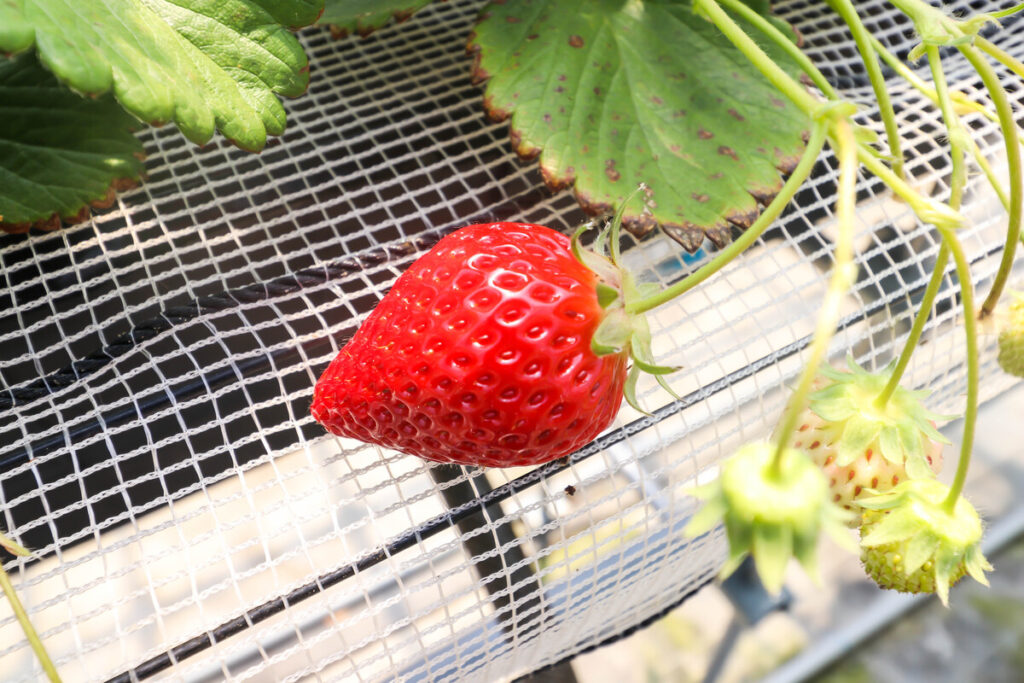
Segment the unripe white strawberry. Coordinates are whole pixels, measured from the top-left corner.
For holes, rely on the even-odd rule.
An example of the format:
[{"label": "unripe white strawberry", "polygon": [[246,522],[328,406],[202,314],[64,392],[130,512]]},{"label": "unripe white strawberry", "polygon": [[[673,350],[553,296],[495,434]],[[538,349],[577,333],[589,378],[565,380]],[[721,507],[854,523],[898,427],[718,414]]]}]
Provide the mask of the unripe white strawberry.
[{"label": "unripe white strawberry", "polygon": [[829,495],[835,504],[853,513],[850,526],[859,526],[861,509],[857,502],[861,495],[884,492],[909,479],[932,478],[942,467],[942,443],[949,443],[935,428],[934,420],[945,418],[931,413],[920,404],[925,392],[912,392],[898,386],[883,406],[876,405],[876,399],[883,391],[891,374],[891,369],[869,374],[850,360],[848,372],[824,367],[815,382],[809,406],[803,411],[796,430],[787,440],[788,445],[807,454],[823,470],[829,485]]},{"label": "unripe white strawberry", "polygon": [[998,338],[998,362],[1001,368],[1008,374],[1019,377],[1024,377],[1024,294],[1013,293],[1013,300],[1000,315],[1000,328]]}]

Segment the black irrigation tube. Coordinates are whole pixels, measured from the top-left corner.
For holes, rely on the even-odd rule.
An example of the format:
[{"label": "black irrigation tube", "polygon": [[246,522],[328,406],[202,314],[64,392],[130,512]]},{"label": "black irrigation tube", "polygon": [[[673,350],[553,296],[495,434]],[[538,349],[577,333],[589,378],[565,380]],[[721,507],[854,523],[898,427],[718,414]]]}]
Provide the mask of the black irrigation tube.
[{"label": "black irrigation tube", "polygon": [[[126,683],[151,677],[177,663],[212,647],[218,643],[282,612],[288,607],[314,596],[447,529],[454,527],[471,515],[478,514],[545,479],[567,469],[573,464],[622,441],[634,434],[662,421],[760,371],[798,353],[810,344],[812,335],[807,335],[677,400],[658,409],[651,415],[636,420],[613,432],[602,437],[567,457],[553,461],[458,506],[445,511],[349,564],[321,575],[314,580],[284,595],[261,604],[140,664],[134,668],[110,679],[107,683]],[[884,308],[889,302],[881,300],[843,319],[838,326],[840,330],[861,322]]]}]

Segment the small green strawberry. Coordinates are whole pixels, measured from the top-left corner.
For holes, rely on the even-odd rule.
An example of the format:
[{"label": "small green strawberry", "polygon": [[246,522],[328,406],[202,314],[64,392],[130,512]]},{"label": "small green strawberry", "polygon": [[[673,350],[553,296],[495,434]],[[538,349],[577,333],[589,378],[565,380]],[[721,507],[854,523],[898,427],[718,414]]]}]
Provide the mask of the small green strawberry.
[{"label": "small green strawberry", "polygon": [[822,473],[804,453],[788,448],[783,451],[779,468],[773,468],[776,446],[766,442],[756,442],[744,446],[723,463],[717,480],[694,491],[695,496],[705,501],[705,505],[688,524],[685,533],[692,537],[707,532],[724,520],[731,553],[721,572],[722,578],[731,574],[748,554],[753,556],[760,578],[769,591],[776,593],[782,588],[784,572],[790,558],[795,557],[811,575],[816,575],[816,552],[819,534],[823,530],[833,535],[841,542],[850,543],[844,525],[846,514],[828,500],[828,485]]},{"label": "small green strawberry", "polygon": [[831,499],[837,505],[852,512],[851,527],[859,524],[861,509],[856,502],[865,491],[885,492],[906,479],[931,478],[942,468],[942,444],[949,442],[935,429],[934,420],[949,418],[928,412],[920,402],[929,392],[913,392],[898,386],[882,408],[876,405],[876,400],[890,380],[891,368],[871,374],[849,359],[849,372],[823,367],[814,385],[815,391],[787,443],[790,447],[805,452],[822,470],[828,480]]},{"label": "small green strawberry", "polygon": [[982,584],[988,585],[984,572],[993,570],[980,548],[982,525],[975,508],[961,495],[952,511],[947,510],[944,504],[949,494],[948,486],[933,480],[913,480],[902,483],[887,493],[861,500],[860,504],[864,509],[860,532],[863,564],[867,573],[880,587],[910,593],[937,593],[944,605],[948,605],[949,588],[967,573]]},{"label": "small green strawberry", "polygon": [[998,363],[1005,372],[1016,377],[1024,377],[1024,293],[1012,293],[1013,300],[1001,315],[1000,328],[998,339]]}]

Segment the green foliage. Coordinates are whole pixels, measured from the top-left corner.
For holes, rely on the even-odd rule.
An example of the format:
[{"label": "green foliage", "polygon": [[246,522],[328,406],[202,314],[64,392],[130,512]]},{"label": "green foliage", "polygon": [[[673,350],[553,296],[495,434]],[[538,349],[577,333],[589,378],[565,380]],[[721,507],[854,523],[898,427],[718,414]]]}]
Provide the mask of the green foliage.
[{"label": "green foliage", "polygon": [[332,32],[339,37],[354,33],[365,36],[382,27],[393,19],[403,21],[433,0],[326,0],[324,12],[318,23],[331,26]]},{"label": "green foliage", "polygon": [[[689,3],[654,0],[638,3],[615,0],[521,0],[487,6],[468,46],[476,55],[474,78],[487,81],[485,103],[492,118],[510,118],[516,152],[527,159],[538,155],[545,180],[553,188],[572,185],[581,204],[595,212],[617,206],[643,181],[653,190],[654,203],[648,213],[639,197],[627,204],[626,225],[634,232],[644,232],[659,224],[690,251],[698,248],[706,235],[721,246],[730,240],[731,225],[747,228],[759,213],[758,201],[768,201],[781,187],[780,171],[790,172],[799,159],[808,122],[711,24],[694,14]],[[767,52],[795,73],[780,47],[764,45]]]},{"label": "green foliage", "polygon": [[92,99],[83,98],[62,87],[53,76],[40,66],[33,55],[27,54],[12,60],[0,59],[0,156],[0,224],[7,230],[27,229],[31,224],[53,221],[58,217],[72,219],[80,215],[88,204],[104,200],[109,196],[112,186],[124,181],[137,179],[142,171],[142,146],[130,130],[137,122],[108,96]]},{"label": "green foliage", "polygon": [[200,144],[210,140],[216,128],[242,149],[257,151],[263,148],[268,134],[280,135],[285,129],[285,112],[276,95],[297,96],[308,86],[308,61],[300,45],[287,27],[299,27],[316,21],[323,0],[7,0],[0,4],[0,51],[12,54],[35,48],[41,63],[74,91],[91,96],[112,92],[121,105],[140,120],[156,125],[174,121],[188,138]]}]

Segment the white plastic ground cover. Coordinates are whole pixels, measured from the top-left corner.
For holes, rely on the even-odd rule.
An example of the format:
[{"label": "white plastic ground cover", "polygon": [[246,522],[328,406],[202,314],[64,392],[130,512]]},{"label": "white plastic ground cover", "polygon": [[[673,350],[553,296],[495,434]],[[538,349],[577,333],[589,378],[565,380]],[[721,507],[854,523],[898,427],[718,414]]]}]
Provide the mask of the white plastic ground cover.
[{"label": "white plastic ground cover", "polygon": [[[535,166],[515,160],[504,125],[486,122],[463,47],[481,3],[449,1],[364,40],[333,41],[326,30],[303,31],[313,79],[307,95],[288,103],[289,132],[256,157],[218,141],[199,149],[170,129],[144,131],[148,180],[86,223],[54,233],[0,238],[0,401],[0,504],[5,528],[34,552],[5,565],[66,680],[394,680],[497,680],[528,673],[615,637],[655,617],[710,580],[724,556],[721,532],[688,541],[680,530],[696,507],[685,491],[742,442],[769,434],[812,328],[831,261],[833,164],[827,156],[786,215],[754,248],[710,282],[651,316],[659,361],[684,366],[670,381],[683,400],[676,403],[654,385],[641,386],[651,417],[624,409],[612,428],[570,461],[531,472],[437,469],[414,458],[325,435],[307,413],[315,377],[401,270],[444,232],[471,222],[511,218],[568,230],[584,218],[569,193],[548,193]],[[936,235],[864,178],[858,239],[859,278],[847,301],[832,354],[879,366],[898,350],[937,253]],[[950,278],[910,371],[909,382],[936,390],[929,407],[942,413],[960,410],[964,388],[963,349]],[[872,119],[871,93],[843,28],[820,3],[798,0],[777,6],[802,31],[806,50]],[[918,185],[941,197],[947,191],[948,162],[934,139],[940,116],[896,79],[890,87],[914,156],[909,168]],[[1006,218],[980,178],[973,177],[966,208],[971,224],[961,233],[980,288],[995,271]],[[625,255],[649,280],[671,282],[696,268],[709,254],[684,255],[675,243],[657,235],[632,246]],[[9,680],[34,680],[42,675],[6,603],[0,607],[0,669]],[[907,27],[883,2],[862,4],[871,31],[905,52]],[[984,399],[1006,389],[987,336],[982,359]],[[972,128],[986,154],[1003,169],[995,126],[979,119]],[[949,59],[950,77],[963,92],[980,97],[980,84],[959,60]],[[1024,56],[1024,32],[1009,29],[995,38],[1010,53]]]}]

